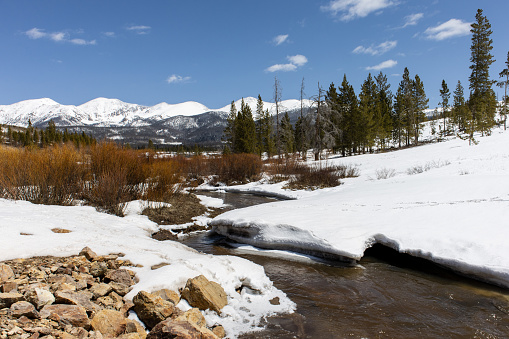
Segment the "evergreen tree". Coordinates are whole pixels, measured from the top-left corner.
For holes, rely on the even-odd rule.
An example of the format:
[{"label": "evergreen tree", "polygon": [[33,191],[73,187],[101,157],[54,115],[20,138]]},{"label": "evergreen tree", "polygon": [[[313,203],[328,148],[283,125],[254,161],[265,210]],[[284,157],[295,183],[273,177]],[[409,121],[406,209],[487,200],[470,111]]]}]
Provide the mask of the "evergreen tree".
[{"label": "evergreen tree", "polygon": [[505,80],[498,82],[499,86],[504,88],[504,96],[502,102],[502,106],[501,115],[504,116],[504,130],[506,130],[507,120],[507,110],[509,102],[509,99],[507,93],[507,88],[509,84],[509,51],[507,54],[507,59],[505,63],[506,64],[506,68],[502,70],[499,74],[500,78],[504,78],[505,76]]},{"label": "evergreen tree", "polygon": [[289,118],[288,112],[285,112],[285,114],[281,122],[281,147],[285,154],[293,153],[295,149],[295,140],[294,131]]},{"label": "evergreen tree", "polygon": [[444,138],[447,133],[446,123],[446,119],[448,116],[450,92],[446,83],[445,80],[442,80],[442,86],[440,90],[440,95],[442,100],[440,104],[442,108],[443,126],[443,128]]},{"label": "evergreen tree", "polygon": [[261,157],[261,154],[265,151],[263,143],[263,137],[264,133],[263,128],[264,127],[263,120],[264,116],[263,101],[261,97],[261,95],[258,95],[257,103],[255,120],[256,130],[256,146],[257,152]]},{"label": "evergreen tree", "polygon": [[233,152],[235,145],[236,138],[235,137],[235,122],[237,118],[237,112],[234,100],[233,102],[232,100],[230,108],[230,112],[227,118],[226,125],[223,134],[222,140],[226,145],[224,151],[226,153]]},{"label": "evergreen tree", "polygon": [[316,160],[320,160],[321,154],[324,149],[333,147],[335,142],[338,130],[337,126],[333,122],[333,118],[334,111],[327,105],[325,96],[321,87],[318,82],[318,94],[314,99],[314,104],[316,108],[315,113],[314,133],[312,143]]},{"label": "evergreen tree", "polygon": [[375,143],[378,132],[378,128],[381,124],[382,119],[380,113],[377,109],[376,100],[376,86],[370,72],[361,87],[361,91],[359,94],[359,108],[360,116],[358,136],[362,149],[366,147],[371,151]]},{"label": "evergreen tree", "polygon": [[[471,49],[471,64],[470,68],[472,72],[469,78],[470,84],[470,95],[469,104],[478,130],[484,135],[485,133],[489,134],[495,123],[496,100],[494,91],[491,89],[494,82],[490,80],[489,71],[489,67],[495,60],[491,53],[493,40],[489,37],[492,33],[491,29],[491,25],[481,9],[477,9],[476,20],[471,26],[472,40]],[[473,140],[473,131],[471,131],[470,139]]]},{"label": "evergreen tree", "polygon": [[457,85],[453,94],[453,106],[452,110],[454,122],[460,132],[464,132],[465,130],[468,117],[468,108],[465,101],[464,94],[464,90],[462,85],[460,81],[458,81]]},{"label": "evergreen tree", "polygon": [[392,130],[392,114],[393,108],[392,99],[392,93],[390,90],[390,85],[387,81],[387,77],[381,72],[375,77],[376,85],[376,107],[377,113],[381,119],[380,125],[376,128],[376,136],[379,142],[381,149],[385,149],[386,145],[386,141],[390,138]]},{"label": "evergreen tree", "polygon": [[279,81],[276,76],[275,78],[274,85],[274,100],[276,115],[276,148],[278,156],[279,156],[281,151],[280,142],[280,122],[279,115],[281,107],[280,108],[281,97],[281,93],[282,89]]},{"label": "evergreen tree", "polygon": [[395,134],[395,138],[398,142],[401,148],[402,139],[406,140],[404,144],[409,145],[410,141],[410,137],[413,133],[414,118],[413,105],[412,99],[413,99],[412,89],[413,85],[410,77],[408,68],[405,67],[402,80],[399,85],[396,95],[395,102],[395,107],[394,126],[396,127]]},{"label": "evergreen tree", "polygon": [[359,146],[358,129],[360,128],[359,121],[359,109],[358,100],[352,85],[350,85],[345,74],[340,87],[338,87],[339,92],[338,95],[338,105],[339,113],[338,120],[339,138],[338,146],[341,150],[342,155],[356,153]]},{"label": "evergreen tree", "polygon": [[255,153],[255,149],[256,129],[251,109],[242,98],[241,105],[241,109],[237,114],[237,118],[235,121],[235,136],[234,153]]},{"label": "evergreen tree", "polygon": [[300,116],[296,124],[296,144],[297,150],[302,153],[302,158],[305,162],[306,158],[307,148],[308,146],[306,141],[304,123],[305,123],[304,116],[304,102],[303,104],[304,96],[304,76],[302,79],[300,93]]},{"label": "evergreen tree", "polygon": [[412,82],[413,92],[412,108],[413,116],[414,143],[417,145],[419,136],[423,128],[423,124],[426,119],[425,111],[428,107],[429,98],[427,99],[424,88],[424,86],[418,75],[416,75],[414,81]]}]

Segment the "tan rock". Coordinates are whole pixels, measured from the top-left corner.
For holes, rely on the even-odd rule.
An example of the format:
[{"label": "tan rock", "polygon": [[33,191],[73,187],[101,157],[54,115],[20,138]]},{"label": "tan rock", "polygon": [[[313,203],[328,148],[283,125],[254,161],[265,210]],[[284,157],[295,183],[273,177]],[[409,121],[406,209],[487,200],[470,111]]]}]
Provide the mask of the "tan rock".
[{"label": "tan rock", "polygon": [[82,255],[86,257],[86,259],[91,261],[97,258],[97,254],[88,247],[84,247],[79,254],[80,255]]},{"label": "tan rock", "polygon": [[212,332],[219,338],[224,338],[226,335],[226,333],[223,327],[224,326],[219,325],[212,328]]},{"label": "tan rock", "polygon": [[19,318],[23,316],[34,319],[39,317],[38,313],[33,304],[30,303],[26,301],[19,301],[15,303],[13,303],[10,307],[11,315],[16,318]]},{"label": "tan rock", "polygon": [[19,301],[23,301],[24,299],[23,295],[19,293],[0,293],[0,309],[9,307],[13,304]]},{"label": "tan rock", "polygon": [[56,291],[55,296],[56,302],[60,304],[67,304],[76,305],[84,307],[87,311],[92,312],[99,312],[102,308],[98,305],[92,302],[91,299],[93,295],[87,291],[74,292],[68,291]]},{"label": "tan rock", "polygon": [[145,337],[141,337],[138,333],[126,333],[128,334],[123,334],[117,337],[117,339],[143,339],[147,336],[145,334]]},{"label": "tan rock", "polygon": [[7,281],[15,276],[13,271],[12,269],[9,265],[5,264],[0,264],[0,283],[6,282]]},{"label": "tan rock", "polygon": [[44,287],[42,284],[37,287],[33,287],[29,289],[28,295],[28,299],[38,310],[47,305],[53,304],[55,302],[55,298],[53,294],[50,292],[48,287]]},{"label": "tan rock", "polygon": [[10,282],[4,282],[1,286],[1,292],[6,293],[12,292],[16,292],[18,291],[18,287],[17,283],[13,281],[8,281]]},{"label": "tan rock", "polygon": [[201,328],[195,325],[185,321],[172,319],[168,319],[157,324],[150,332],[147,336],[147,339],[177,338],[188,339],[217,339],[217,336],[209,330],[205,328]]},{"label": "tan rock", "polygon": [[210,309],[218,313],[227,303],[227,297],[223,288],[217,283],[209,280],[202,275],[188,280],[186,286],[182,292],[182,298],[186,299],[191,306],[196,307],[202,310]]},{"label": "tan rock", "polygon": [[70,324],[74,326],[81,327],[88,329],[90,326],[90,322],[87,315],[85,307],[74,305],[56,304],[54,305],[48,305],[44,306],[40,312],[41,318],[47,318],[55,321],[61,324]]},{"label": "tan rock", "polygon": [[112,281],[108,284],[112,287],[113,291],[122,296],[126,295],[130,290],[130,288],[129,286],[125,284]]},{"label": "tan rock", "polygon": [[205,318],[198,308],[192,308],[177,318],[178,319],[187,321],[196,325],[199,327],[203,327],[206,326],[206,322]]},{"label": "tan rock", "polygon": [[104,262],[100,262],[96,261],[92,263],[90,269],[90,274],[94,277],[103,277],[106,273],[108,271],[108,267],[106,263]]},{"label": "tan rock", "polygon": [[99,331],[103,336],[107,336],[116,337],[123,333],[126,327],[124,315],[121,312],[113,310],[101,310],[92,318],[91,322],[91,326],[94,331]]},{"label": "tan rock", "polygon": [[140,291],[133,299],[134,306],[134,310],[137,314],[140,320],[149,328],[153,327],[158,323],[173,315],[174,313],[178,313],[178,310],[173,303],[164,300],[160,297],[144,291]]},{"label": "tan rock", "polygon": [[132,286],[134,283],[128,270],[124,269],[120,269],[116,270],[111,270],[106,273],[104,277],[104,278],[106,282],[111,281],[119,283],[121,283],[128,286]]},{"label": "tan rock", "polygon": [[108,294],[112,291],[112,287],[108,284],[104,283],[100,283],[95,285],[90,288],[90,291],[96,299],[102,297],[106,296]]},{"label": "tan rock", "polygon": [[180,302],[180,296],[177,292],[167,289],[162,289],[151,293],[161,297],[164,300],[172,302],[175,306],[176,305]]},{"label": "tan rock", "polygon": [[138,334],[139,338],[144,339],[146,338],[147,334],[147,333],[143,326],[137,321],[132,319],[127,319],[127,317],[124,321],[125,325],[125,334],[129,334],[134,333]]}]

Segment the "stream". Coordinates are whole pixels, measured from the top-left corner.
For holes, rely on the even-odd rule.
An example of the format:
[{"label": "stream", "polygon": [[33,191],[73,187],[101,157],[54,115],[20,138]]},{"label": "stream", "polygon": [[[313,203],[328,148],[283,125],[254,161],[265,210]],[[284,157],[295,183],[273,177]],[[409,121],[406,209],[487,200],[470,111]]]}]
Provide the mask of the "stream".
[{"label": "stream", "polygon": [[[266,331],[245,334],[242,338],[509,338],[509,291],[504,289],[459,276],[424,260],[405,255],[379,245],[367,251],[359,265],[352,267],[343,266],[337,263],[281,252],[257,250],[250,247],[239,246],[216,234],[200,233],[185,238],[183,243],[200,251],[211,254],[240,256],[263,266],[266,273],[276,287],[285,292],[289,298],[297,304],[296,314],[274,317],[267,320]],[[199,192],[199,194],[217,197],[236,208],[277,201],[272,198],[234,193]]]}]

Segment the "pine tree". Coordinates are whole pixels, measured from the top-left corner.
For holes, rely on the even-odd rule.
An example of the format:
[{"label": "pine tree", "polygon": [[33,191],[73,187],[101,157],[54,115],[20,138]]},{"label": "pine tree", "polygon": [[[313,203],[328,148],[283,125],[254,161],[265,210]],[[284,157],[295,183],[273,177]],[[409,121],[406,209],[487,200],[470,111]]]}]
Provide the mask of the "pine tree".
[{"label": "pine tree", "polygon": [[226,145],[223,151],[225,153],[234,152],[236,138],[235,137],[235,122],[237,118],[237,112],[234,100],[232,101],[230,107],[230,112],[227,118],[226,125],[223,134],[222,140]]},{"label": "pine tree", "polygon": [[332,109],[327,104],[325,100],[325,96],[321,87],[318,82],[318,94],[314,99],[314,104],[316,108],[315,113],[314,134],[312,142],[316,161],[320,160],[321,154],[324,149],[333,147],[338,133],[338,128],[333,122],[332,118],[334,113]]},{"label": "pine tree", "polygon": [[[476,123],[477,129],[483,134],[489,134],[495,123],[496,100],[494,91],[491,89],[494,82],[490,80],[489,71],[489,67],[495,60],[491,53],[493,40],[489,38],[492,33],[491,29],[491,25],[481,9],[477,9],[476,20],[471,26],[472,40],[471,49],[471,64],[470,68],[472,72],[469,78],[470,84],[470,93],[469,105]],[[473,140],[473,131],[471,131],[470,139]]]},{"label": "pine tree", "polygon": [[413,108],[412,81],[410,78],[408,67],[405,67],[402,80],[399,85],[395,100],[395,109],[394,124],[396,128],[395,133],[395,138],[398,142],[401,148],[402,139],[405,139],[405,144],[409,146],[411,134],[413,134],[414,116]]},{"label": "pine tree", "polygon": [[390,90],[390,85],[387,81],[387,77],[381,72],[375,77],[376,85],[376,109],[381,118],[380,126],[378,126],[377,131],[377,137],[379,141],[381,149],[385,149],[386,145],[386,141],[390,138],[392,131],[392,114],[393,108],[392,99],[392,93]]},{"label": "pine tree", "polygon": [[255,120],[256,130],[256,147],[257,153],[261,156],[264,151],[265,151],[263,143],[263,133],[264,135],[263,126],[264,128],[263,122],[264,114],[263,105],[263,101],[260,94],[258,96],[256,110]]},{"label": "pine tree", "polygon": [[338,101],[339,113],[337,126],[339,130],[339,139],[337,143],[344,157],[347,153],[350,155],[356,153],[359,145],[358,139],[359,117],[359,113],[358,100],[352,85],[350,85],[345,74],[340,87],[338,87],[339,92],[338,97]]},{"label": "pine tree", "polygon": [[381,124],[382,119],[380,113],[376,108],[376,86],[370,72],[361,87],[361,91],[359,94],[359,105],[360,117],[359,126],[360,124],[359,133],[359,142],[361,143],[363,150],[366,146],[371,151],[375,143],[378,132],[378,128]]},{"label": "pine tree", "polygon": [[255,149],[256,131],[254,120],[252,114],[251,108],[242,99],[241,104],[241,109],[237,114],[237,118],[235,121],[235,136],[234,153],[255,153]]},{"label": "pine tree", "polygon": [[274,85],[274,100],[276,115],[276,147],[278,156],[279,156],[281,151],[280,142],[280,122],[279,115],[280,111],[281,93],[282,89],[279,81],[276,76],[275,78]]},{"label": "pine tree", "polygon": [[285,112],[285,114],[281,122],[281,145],[282,149],[286,155],[290,153],[293,153],[295,149],[295,140],[294,131],[289,118],[288,112]]},{"label": "pine tree", "polygon": [[[303,104],[304,96],[304,76],[302,79],[300,93],[300,116],[296,124],[296,145],[298,151],[302,153],[302,158],[305,162],[306,159],[307,147],[304,124],[305,123],[304,116],[304,102]],[[298,126],[298,132],[297,130]]]},{"label": "pine tree", "polygon": [[460,81],[458,81],[457,85],[453,94],[453,110],[452,108],[453,118],[454,122],[460,132],[464,132],[465,130],[468,117],[468,108],[465,101],[464,94],[464,90],[462,85]]},{"label": "pine tree", "polygon": [[504,130],[506,130],[507,120],[507,110],[509,102],[509,99],[507,93],[507,88],[509,84],[509,51],[507,54],[507,59],[505,63],[506,64],[506,68],[502,70],[499,74],[500,78],[504,78],[505,76],[505,80],[498,82],[499,87],[504,87],[504,96],[502,102],[502,108],[501,113],[504,117]]},{"label": "pine tree", "polygon": [[446,83],[445,80],[442,80],[442,86],[440,90],[440,95],[442,100],[440,104],[442,108],[443,125],[443,129],[444,137],[445,137],[447,133],[446,123],[446,119],[448,116],[450,92]]},{"label": "pine tree", "polygon": [[414,123],[413,121],[414,138],[414,142],[417,146],[420,134],[423,128],[423,124],[426,119],[425,111],[428,107],[429,98],[427,99],[424,88],[424,85],[420,79],[421,78],[417,75],[412,83],[413,93],[413,101],[412,99],[413,109],[412,107]]}]

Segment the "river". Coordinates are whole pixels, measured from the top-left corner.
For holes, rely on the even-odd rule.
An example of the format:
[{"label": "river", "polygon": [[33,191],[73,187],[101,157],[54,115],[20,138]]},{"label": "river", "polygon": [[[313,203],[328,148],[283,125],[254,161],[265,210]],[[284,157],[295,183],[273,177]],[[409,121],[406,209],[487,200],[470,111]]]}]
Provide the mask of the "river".
[{"label": "river", "polygon": [[[246,335],[242,338],[509,338],[509,291],[460,276],[426,261],[397,253],[381,246],[368,250],[358,266],[348,267],[336,263],[294,255],[254,250],[246,251],[216,234],[203,233],[187,237],[183,243],[205,253],[240,256],[261,265],[276,287],[285,292],[298,306],[295,314],[267,319],[267,330]],[[261,203],[274,202],[273,198],[231,193],[206,193],[206,195],[222,198],[235,209]]]}]

